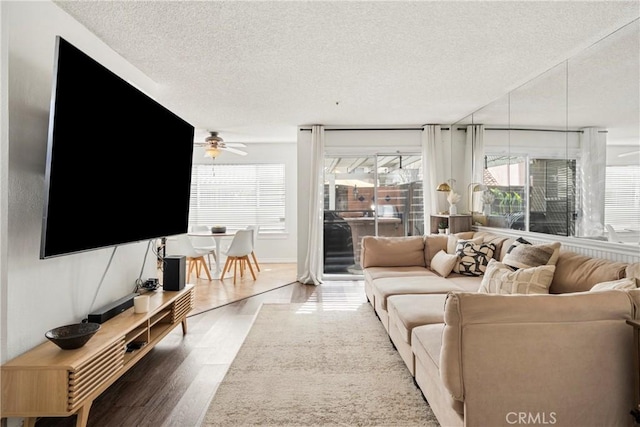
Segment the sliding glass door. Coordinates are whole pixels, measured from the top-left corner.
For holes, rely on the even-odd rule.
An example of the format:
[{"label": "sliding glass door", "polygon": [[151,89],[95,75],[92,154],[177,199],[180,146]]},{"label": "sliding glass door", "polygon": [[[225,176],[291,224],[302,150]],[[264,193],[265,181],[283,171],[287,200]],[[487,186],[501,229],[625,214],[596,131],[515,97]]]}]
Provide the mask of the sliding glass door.
[{"label": "sliding glass door", "polygon": [[369,235],[392,236],[423,235],[424,231],[424,211],[422,185],[421,155],[384,155],[380,154],[368,156],[325,156],[323,259],[324,265],[324,274],[361,275],[360,252],[362,238]]}]

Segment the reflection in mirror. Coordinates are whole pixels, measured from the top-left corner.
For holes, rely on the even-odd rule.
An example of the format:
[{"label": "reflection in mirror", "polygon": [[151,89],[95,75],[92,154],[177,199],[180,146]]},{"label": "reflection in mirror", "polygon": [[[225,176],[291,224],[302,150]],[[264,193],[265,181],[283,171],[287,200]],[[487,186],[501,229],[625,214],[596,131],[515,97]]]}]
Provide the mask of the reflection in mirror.
[{"label": "reflection in mirror", "polygon": [[[568,159],[569,147],[576,146],[577,134],[568,130],[566,123],[566,86],[566,63],[563,63],[508,94],[508,122],[501,125],[485,126],[485,152],[486,166],[484,179],[492,200],[492,214],[488,221],[490,226],[570,236],[574,227],[573,204],[575,189],[575,162]],[[499,106],[492,106],[492,111],[500,108],[504,111],[504,102],[502,99]]]},{"label": "reflection in mirror", "polygon": [[577,155],[579,169],[578,182],[579,194],[577,212],[576,236],[620,243],[640,244],[640,23],[637,19],[569,60],[568,127],[580,130],[580,149]]},{"label": "reflection in mirror", "polygon": [[[640,56],[640,23],[636,20],[578,54],[474,113],[472,120],[465,121],[483,125],[484,160],[482,181],[485,186],[472,193],[469,211],[474,211],[474,224],[639,245],[640,241]],[[471,185],[475,164],[466,160],[467,176],[464,183]]]}]

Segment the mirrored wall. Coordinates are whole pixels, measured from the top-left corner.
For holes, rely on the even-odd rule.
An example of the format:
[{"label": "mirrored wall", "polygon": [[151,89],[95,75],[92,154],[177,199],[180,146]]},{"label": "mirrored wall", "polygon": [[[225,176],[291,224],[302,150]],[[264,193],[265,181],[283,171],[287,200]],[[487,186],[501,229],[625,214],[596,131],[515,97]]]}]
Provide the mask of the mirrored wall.
[{"label": "mirrored wall", "polygon": [[452,141],[466,141],[466,147],[481,152],[482,156],[464,155],[466,167],[464,182],[467,187],[467,210],[473,213],[475,223],[488,226],[613,242],[637,247],[640,243],[640,22],[636,20],[452,126]]}]

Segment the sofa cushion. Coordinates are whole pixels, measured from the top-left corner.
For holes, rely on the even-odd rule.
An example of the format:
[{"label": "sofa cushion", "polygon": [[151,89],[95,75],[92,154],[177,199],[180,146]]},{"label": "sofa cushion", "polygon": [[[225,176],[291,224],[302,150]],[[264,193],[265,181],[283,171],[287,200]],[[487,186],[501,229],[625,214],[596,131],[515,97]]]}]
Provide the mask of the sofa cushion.
[{"label": "sofa cushion", "polygon": [[423,295],[396,295],[390,296],[387,300],[390,328],[392,323],[397,327],[401,334],[402,339],[409,344],[411,344],[411,333],[412,329],[418,326],[429,324],[436,324],[443,323],[444,319],[444,303],[446,298],[446,294],[425,294]]},{"label": "sofa cushion", "polygon": [[634,289],[638,288],[640,280],[634,277],[625,278],[613,281],[599,283],[593,286],[590,291],[620,290],[627,290]]},{"label": "sofa cushion", "polygon": [[400,277],[429,276],[435,276],[436,274],[424,267],[412,266],[406,267],[368,267],[363,270],[365,280],[368,282],[379,278],[390,277]]},{"label": "sofa cushion", "polygon": [[375,298],[376,309],[387,310],[387,298],[392,295],[417,294],[445,294],[451,290],[463,291],[462,287],[449,280],[433,274],[432,276],[428,276],[395,278],[385,278],[377,279],[372,282],[372,287]]},{"label": "sofa cushion", "polygon": [[522,268],[514,271],[505,264],[492,259],[488,265],[480,286],[477,292],[484,293],[511,294],[548,294],[555,269],[555,265],[545,265],[527,268]]},{"label": "sofa cushion", "polygon": [[455,265],[458,261],[458,256],[454,254],[447,254],[444,250],[440,250],[433,258],[430,264],[430,268],[441,276],[446,278],[452,272]]},{"label": "sofa cushion", "polygon": [[559,255],[561,242],[556,242],[552,243],[535,245],[523,243],[517,244],[514,242],[507,254],[503,258],[502,262],[507,265],[514,268],[526,268],[547,265],[555,265]]},{"label": "sofa cushion", "polygon": [[454,266],[454,272],[465,275],[474,276],[480,276],[484,273],[489,262],[493,257],[496,248],[493,243],[481,244],[476,244],[463,241],[458,243],[456,249],[456,253],[459,259],[458,263]]},{"label": "sofa cushion", "polygon": [[433,257],[441,250],[447,251],[448,235],[442,235],[430,234],[425,236],[424,240],[425,244],[424,254],[425,260],[425,265],[430,269],[430,264]]},{"label": "sofa cushion", "polygon": [[363,268],[375,266],[383,267],[388,266],[400,267],[405,266],[420,266],[425,267],[424,250],[424,240],[422,236],[397,237],[386,237],[364,236],[362,240],[361,264]]},{"label": "sofa cushion", "polygon": [[599,258],[594,258],[569,251],[563,251],[560,254],[557,262],[553,280],[550,289],[550,293],[557,294],[561,293],[580,292],[589,291],[595,284],[610,281],[617,280],[625,277],[625,270],[628,264]]},{"label": "sofa cushion", "polygon": [[494,234],[486,232],[476,232],[473,237],[475,238],[482,237],[482,243],[492,243],[496,245],[496,249],[494,253],[494,259],[499,261],[502,251],[503,246],[509,239],[503,236],[498,236]]},{"label": "sofa cushion", "polygon": [[452,273],[446,278],[450,283],[454,284],[463,289],[467,292],[477,292],[481,284],[482,276],[467,276],[456,273]]}]

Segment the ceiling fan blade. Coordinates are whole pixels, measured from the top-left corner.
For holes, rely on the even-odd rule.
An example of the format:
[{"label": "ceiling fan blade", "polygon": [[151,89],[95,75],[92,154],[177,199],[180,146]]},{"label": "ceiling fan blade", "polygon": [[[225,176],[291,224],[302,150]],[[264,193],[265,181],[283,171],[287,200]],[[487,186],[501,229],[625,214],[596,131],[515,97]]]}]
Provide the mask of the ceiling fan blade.
[{"label": "ceiling fan blade", "polygon": [[633,151],[625,153],[619,154],[618,157],[624,157],[633,155],[638,154],[640,154],[640,150],[636,150],[638,151]]},{"label": "ceiling fan blade", "polygon": [[244,156],[248,154],[247,153],[243,151],[228,147],[220,147],[220,150],[227,151],[240,155]]},{"label": "ceiling fan blade", "polygon": [[242,148],[246,148],[247,146],[243,143],[238,142],[234,142],[228,143],[230,142],[224,142],[225,146],[229,147]]}]

